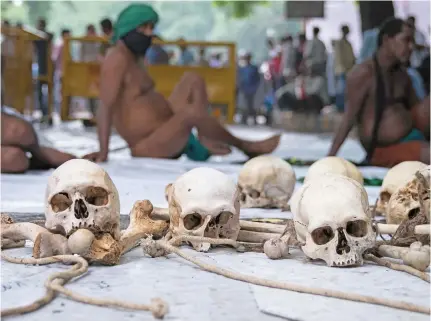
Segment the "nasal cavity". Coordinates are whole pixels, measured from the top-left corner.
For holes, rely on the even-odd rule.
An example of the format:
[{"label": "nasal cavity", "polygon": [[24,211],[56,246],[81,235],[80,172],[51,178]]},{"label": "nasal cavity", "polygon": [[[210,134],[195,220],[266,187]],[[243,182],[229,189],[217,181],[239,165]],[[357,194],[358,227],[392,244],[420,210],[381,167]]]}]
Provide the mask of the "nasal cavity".
[{"label": "nasal cavity", "polygon": [[337,230],[338,234],[338,242],[336,248],[336,250],[337,254],[341,255],[344,253],[349,253],[350,251],[350,247],[346,238],[344,232],[342,228],[338,228]]},{"label": "nasal cavity", "polygon": [[74,208],[74,214],[77,219],[80,219],[87,218],[89,214],[88,211],[87,207],[82,199],[78,199],[75,201]]}]

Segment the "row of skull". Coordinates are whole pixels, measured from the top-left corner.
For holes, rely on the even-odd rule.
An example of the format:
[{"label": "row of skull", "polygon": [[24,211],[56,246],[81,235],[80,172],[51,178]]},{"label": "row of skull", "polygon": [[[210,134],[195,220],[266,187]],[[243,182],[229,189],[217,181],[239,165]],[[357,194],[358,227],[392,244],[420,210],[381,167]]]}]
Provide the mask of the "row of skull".
[{"label": "row of skull", "polygon": [[[237,240],[239,229],[240,207],[284,207],[292,196],[296,180],[294,171],[288,163],[276,157],[270,156],[262,156],[251,160],[245,164],[239,176],[238,183],[224,173],[211,168],[202,167],[196,168],[182,175],[166,188],[170,219],[170,231],[173,236],[188,235]],[[305,244],[302,248],[305,254],[311,258],[323,259],[330,265],[346,266],[362,263],[362,252],[371,246],[375,240],[375,234],[371,226],[371,219],[367,194],[362,184],[362,176],[353,164],[338,158],[325,158],[310,167],[304,184],[295,194],[290,203],[294,215],[295,227],[299,241]],[[88,229],[95,233],[110,233],[117,241],[121,235],[119,222],[120,204],[118,191],[108,174],[101,166],[85,160],[71,160],[62,165],[53,172],[49,179],[46,191],[46,226],[49,230],[69,236],[80,228]],[[191,244],[196,250],[207,251],[211,245],[199,242]]]}]

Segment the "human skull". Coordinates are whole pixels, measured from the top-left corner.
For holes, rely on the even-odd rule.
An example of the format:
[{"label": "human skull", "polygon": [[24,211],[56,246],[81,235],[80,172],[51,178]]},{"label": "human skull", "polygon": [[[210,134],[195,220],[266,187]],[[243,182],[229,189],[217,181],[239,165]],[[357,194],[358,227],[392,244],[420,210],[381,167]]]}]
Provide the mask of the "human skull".
[{"label": "human skull", "polygon": [[387,206],[392,194],[396,192],[400,188],[404,186],[408,183],[413,179],[416,172],[426,168],[428,166],[422,162],[416,161],[405,161],[389,169],[386,175],[383,180],[378,200],[377,199],[376,211],[384,215],[387,213]]},{"label": "human skull", "polygon": [[[212,168],[200,167],[192,170],[179,177],[172,185],[168,186],[168,198],[170,218],[170,230],[173,236],[187,235],[214,238],[222,238],[236,240],[240,229],[239,222],[240,209],[239,192],[236,184],[230,177],[223,173]],[[204,242],[191,242],[192,246],[196,250],[205,252],[209,250],[211,244]]]},{"label": "human skull", "polygon": [[291,165],[282,159],[271,155],[264,155],[252,159],[245,163],[239,175],[238,183],[241,193],[241,207],[246,208],[259,208],[268,207],[285,208],[289,199],[291,198],[296,182],[296,178],[295,173]]},{"label": "human skull", "polygon": [[107,172],[100,166],[92,162],[81,159],[74,159],[68,161],[56,169],[49,178],[45,196],[45,206],[46,228],[50,230],[56,230],[69,237],[74,231],[81,228],[88,229],[94,233],[110,233],[117,241],[120,236],[120,204],[118,192]]},{"label": "human skull", "polygon": [[420,197],[426,203],[424,204],[425,210],[425,216],[429,219],[430,197],[430,188],[429,184],[430,174],[430,166],[427,166],[419,171],[425,178],[428,184],[423,191],[424,195],[420,195],[419,186],[419,181],[417,177],[413,175],[411,176],[411,180],[401,187],[396,190],[391,196],[386,207],[386,218],[387,224],[400,224],[407,219],[413,219],[420,211]]},{"label": "human skull", "polygon": [[344,159],[339,157],[332,156],[323,158],[313,163],[308,170],[306,177],[304,181],[305,182],[315,177],[323,174],[328,173],[343,175],[352,179],[363,185],[363,177],[361,173],[354,164]]},{"label": "human skull", "polygon": [[371,225],[371,215],[369,207],[367,194],[363,186],[354,180],[342,175],[325,174],[320,177],[316,177],[304,184],[294,195],[290,203],[292,212],[294,216],[294,223],[298,241],[306,244],[302,248],[303,252],[311,259],[323,259],[328,266],[340,266],[363,265],[362,255],[365,250],[372,247],[375,242],[376,234]]}]

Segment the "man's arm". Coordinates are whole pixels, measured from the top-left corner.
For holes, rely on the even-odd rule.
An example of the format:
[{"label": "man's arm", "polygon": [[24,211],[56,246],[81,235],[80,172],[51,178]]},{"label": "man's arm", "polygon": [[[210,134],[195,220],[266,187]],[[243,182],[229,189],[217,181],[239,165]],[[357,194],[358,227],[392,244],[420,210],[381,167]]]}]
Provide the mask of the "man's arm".
[{"label": "man's arm", "polygon": [[97,117],[98,132],[100,147],[100,153],[102,158],[106,159],[109,149],[109,142],[113,113],[122,85],[127,63],[124,57],[117,52],[113,52],[106,57],[103,62],[101,67],[100,84],[100,98],[103,105],[98,108]]},{"label": "man's arm", "polygon": [[370,74],[370,69],[364,65],[357,65],[349,74],[346,83],[346,108],[341,125],[339,127],[330,150],[328,156],[335,156],[352,128],[360,112],[370,87],[369,83],[371,79]]}]

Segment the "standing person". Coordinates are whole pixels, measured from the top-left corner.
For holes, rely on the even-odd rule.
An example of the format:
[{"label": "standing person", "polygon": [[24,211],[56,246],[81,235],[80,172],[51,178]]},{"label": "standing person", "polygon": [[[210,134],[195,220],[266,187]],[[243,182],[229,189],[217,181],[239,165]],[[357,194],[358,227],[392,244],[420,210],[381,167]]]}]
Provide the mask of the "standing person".
[{"label": "standing person", "polygon": [[[194,59],[193,55],[186,45],[183,44],[179,46],[180,50],[180,56],[178,62],[178,64],[182,66],[186,66],[193,65],[194,61]],[[185,38],[181,38],[177,41],[184,42],[185,42]]]},{"label": "standing person", "polygon": [[107,43],[105,43],[101,44],[100,49],[100,53],[99,60],[102,61],[104,56],[105,56],[106,52],[110,46],[109,42],[112,36],[113,32],[113,26],[112,21],[108,18],[104,18],[100,23],[100,25],[103,35],[107,41]]},{"label": "standing person", "polygon": [[[100,42],[82,42],[81,47],[81,60],[84,62],[97,62],[99,57],[100,51]],[[88,105],[91,112],[94,116],[96,115],[97,99],[93,98],[88,98]],[[97,37],[96,29],[93,24],[88,24],[86,30],[86,37]],[[83,123],[85,127],[91,127],[95,125],[95,123],[88,119],[83,119]]]},{"label": "standing person", "polygon": [[415,22],[416,20],[414,16],[410,16],[407,18],[407,22],[411,27],[414,31],[414,38],[415,42],[413,51],[410,58],[410,66],[413,68],[417,68],[421,66],[422,61],[426,56],[429,51],[429,43],[427,43],[427,40],[424,34],[418,29],[417,28]]},{"label": "standing person", "polygon": [[239,92],[242,96],[245,102],[246,107],[245,111],[242,116],[242,123],[247,125],[248,118],[251,116],[253,119],[253,124],[256,124],[256,111],[254,102],[256,93],[259,87],[261,79],[259,72],[258,67],[252,64],[252,57],[251,53],[246,51],[242,51],[239,56],[239,65],[238,74],[239,78],[238,82]]},{"label": "standing person", "polygon": [[304,52],[307,41],[306,35],[304,34],[300,34],[298,37],[298,44],[295,50],[296,56],[295,60],[296,72],[298,74],[301,72],[304,61]]},{"label": "standing person", "polygon": [[293,38],[291,35],[287,35],[285,39],[283,39],[282,48],[282,72],[283,76],[287,83],[289,81],[296,76],[296,51],[293,42]]},{"label": "standing person", "polygon": [[342,123],[338,129],[329,152],[329,156],[335,156],[354,125],[357,124],[360,141],[367,153],[366,163],[374,166],[391,167],[404,161],[420,161],[429,164],[430,160],[430,146],[425,137],[429,137],[430,123],[430,100],[429,96],[420,102],[417,97],[410,78],[404,65],[409,61],[414,45],[414,31],[404,20],[391,18],[382,25],[379,32],[377,44],[378,50],[372,59],[367,60],[353,68],[347,77],[346,92],[346,102],[348,106],[344,115]]},{"label": "standing person", "polygon": [[[193,160],[205,161],[212,155],[224,155],[230,153],[230,145],[235,146],[251,157],[258,155],[271,153],[279,144],[280,136],[276,135],[263,141],[246,141],[233,136],[222,126],[218,120],[208,114],[208,95],[204,80],[198,75],[192,72],[186,72],[167,99],[155,89],[154,81],[145,69],[138,66],[139,57],[144,57],[151,44],[153,31],[159,19],[158,15],[151,6],[141,3],[134,3],[129,5],[120,13],[116,23],[112,40],[113,46],[103,61],[101,73],[100,92],[101,106],[98,110],[98,131],[100,151],[84,156],[88,159],[99,162],[107,161],[109,148],[109,139],[112,123],[121,137],[127,141],[132,157],[177,158],[184,154]],[[198,138],[192,132],[192,128],[197,128]]]},{"label": "standing person", "polygon": [[351,44],[347,38],[350,31],[348,25],[342,25],[341,30],[342,36],[340,40],[334,42],[334,67],[336,86],[336,99],[335,103],[339,112],[343,112],[345,107],[344,100],[344,96],[346,77],[347,73],[352,69],[355,64],[356,58],[355,58]]},{"label": "standing person", "polygon": [[[40,18],[37,24],[37,29],[45,35],[46,39],[34,41],[34,45],[35,51],[37,57],[38,69],[38,77],[44,77],[48,76],[48,65],[52,63],[51,58],[49,55],[49,49],[52,43],[53,35],[46,30],[46,19]],[[45,80],[37,80],[37,88],[39,108],[42,113],[42,117],[41,122],[50,122],[50,115],[48,115],[49,110],[48,106],[48,102],[46,98],[43,93],[47,83]]]},{"label": "standing person", "polygon": [[209,63],[207,59],[206,58],[206,52],[204,47],[200,47],[202,48],[199,48],[199,54],[196,63],[197,66],[206,67],[210,66],[209,65]]},{"label": "standing person", "polygon": [[319,38],[320,28],[314,26],[313,31],[313,39],[307,42],[304,49],[304,58],[305,65],[308,71],[312,74],[321,76],[325,77],[326,73],[327,52],[325,45]]},{"label": "standing person", "polygon": [[[57,91],[62,92],[59,90],[62,85],[63,73],[63,60],[64,40],[72,35],[69,29],[62,29],[61,34],[61,38],[57,44],[54,48],[53,52],[54,72],[54,76],[56,80],[57,87]],[[70,103],[70,97],[69,99],[69,105]],[[61,97],[61,93],[59,96]]]},{"label": "standing person", "polygon": [[[146,53],[146,62],[150,65],[156,65],[160,64],[164,65],[168,65],[170,60],[169,55],[162,45],[153,43]],[[153,35],[153,40],[163,41],[162,40],[158,35]]]}]

